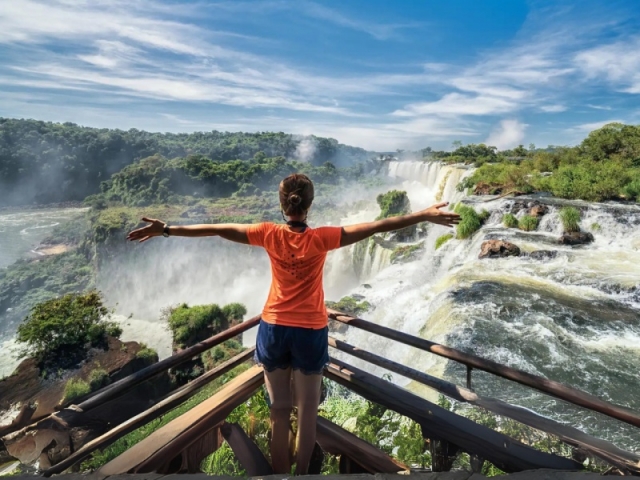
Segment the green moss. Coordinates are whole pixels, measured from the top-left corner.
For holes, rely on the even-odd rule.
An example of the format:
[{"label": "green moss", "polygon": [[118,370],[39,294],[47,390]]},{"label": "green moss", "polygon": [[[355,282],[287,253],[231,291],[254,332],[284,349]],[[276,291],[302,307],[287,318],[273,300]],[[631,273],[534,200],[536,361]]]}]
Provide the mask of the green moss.
[{"label": "green moss", "polygon": [[581,214],[579,210],[573,207],[564,207],[560,210],[559,215],[565,232],[569,233],[572,232],[580,232],[580,227],[579,225],[581,217]]},{"label": "green moss", "polygon": [[503,225],[507,228],[517,228],[519,224],[519,220],[514,215],[510,213],[506,213],[508,214],[503,215],[502,221]]},{"label": "green moss", "polygon": [[479,214],[479,217],[482,223],[486,222],[489,218],[490,218],[491,214],[488,210],[484,209],[483,208]]},{"label": "green moss", "polygon": [[391,263],[394,263],[407,260],[411,258],[414,253],[419,251],[424,248],[424,244],[425,243],[421,242],[416,244],[410,245],[402,245],[395,248],[392,252],[390,259]]},{"label": "green moss", "polygon": [[454,237],[454,235],[450,233],[449,233],[442,235],[436,239],[435,245],[435,249],[437,250]]},{"label": "green moss", "polygon": [[345,296],[337,302],[327,301],[326,306],[333,309],[356,316],[361,314],[371,309],[372,307],[370,303],[366,301],[357,299],[351,296]]},{"label": "green moss", "polygon": [[601,231],[602,228],[599,223],[595,222],[593,224],[592,222],[591,228],[593,231],[597,231],[597,232]]},{"label": "green moss", "polygon": [[536,230],[539,222],[538,218],[530,215],[525,215],[518,221],[518,226],[521,230],[526,231],[532,231]]},{"label": "green moss", "polygon": [[70,379],[66,384],[64,390],[63,397],[61,403],[65,404],[79,398],[89,394],[92,390],[90,385],[86,381],[79,379]]}]

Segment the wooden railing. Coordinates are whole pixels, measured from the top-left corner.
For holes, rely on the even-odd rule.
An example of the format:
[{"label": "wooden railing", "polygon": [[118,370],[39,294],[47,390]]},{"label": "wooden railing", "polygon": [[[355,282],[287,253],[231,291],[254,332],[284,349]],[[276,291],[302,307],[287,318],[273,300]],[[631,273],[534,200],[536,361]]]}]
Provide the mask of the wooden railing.
[{"label": "wooden railing", "polygon": [[[329,309],[329,317],[334,320],[460,363],[467,367],[467,387],[462,387],[352,345],[331,336],[328,341],[331,348],[393,372],[432,388],[454,400],[478,406],[556,436],[565,442],[602,459],[624,472],[640,474],[640,456],[623,450],[610,443],[521,407],[514,406],[500,400],[479,395],[471,389],[471,369],[482,370],[590,410],[602,413],[635,426],[640,426],[640,416],[627,408],[609,403],[580,390],[467,353]],[[394,384],[332,357],[331,362],[325,369],[325,376],[343,385],[367,399],[413,419],[421,426],[424,438],[430,439],[435,470],[447,470],[451,465],[451,459],[460,450],[468,452],[474,460],[475,471],[486,459],[507,472],[536,468],[578,469],[582,466],[573,460],[538,451],[506,436],[438,406]],[[230,409],[254,392],[258,375],[254,372],[242,378],[207,401],[212,404],[196,408],[169,424],[168,431],[179,432],[174,439],[161,432],[146,439],[143,444],[120,459],[109,463],[109,473],[140,472],[169,467],[164,463],[179,452],[193,449],[194,442],[214,429],[225,438],[254,473],[264,475],[264,459],[258,459],[247,437],[238,431],[239,427],[223,423]],[[146,410],[84,445],[56,464],[44,471],[44,477],[60,473],[86,458],[95,450],[104,448],[123,436],[178,406],[212,381],[242,363],[251,360],[256,347],[252,347],[171,393]],[[163,372],[187,362],[197,355],[256,326],[260,317],[254,317],[242,323],[135,373],[98,391],[77,405],[51,415],[59,424],[72,425],[74,418],[84,416],[93,409],[123,395],[132,388]],[[336,425],[324,423],[318,427],[323,433],[323,450],[333,452],[341,452],[352,466],[351,472],[374,471],[353,452],[357,451],[379,470],[392,471],[400,465],[371,446],[350,436]],[[220,440],[215,440],[208,448],[218,448]],[[40,420],[31,430],[48,423]]]}]

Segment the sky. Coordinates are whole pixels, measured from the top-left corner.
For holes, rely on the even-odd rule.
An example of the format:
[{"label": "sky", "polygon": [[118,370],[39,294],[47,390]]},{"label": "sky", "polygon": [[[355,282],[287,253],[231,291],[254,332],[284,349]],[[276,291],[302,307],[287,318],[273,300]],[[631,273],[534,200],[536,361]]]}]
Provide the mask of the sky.
[{"label": "sky", "polygon": [[412,150],[427,147],[450,150],[453,142],[490,144],[502,149],[521,145],[571,145],[579,143],[590,131],[612,121],[640,124],[640,0],[447,0],[314,0],[211,1],[205,0],[0,0],[0,116],[75,123],[87,126],[167,132],[220,131],[276,131],[334,137],[341,142],[377,151]]}]

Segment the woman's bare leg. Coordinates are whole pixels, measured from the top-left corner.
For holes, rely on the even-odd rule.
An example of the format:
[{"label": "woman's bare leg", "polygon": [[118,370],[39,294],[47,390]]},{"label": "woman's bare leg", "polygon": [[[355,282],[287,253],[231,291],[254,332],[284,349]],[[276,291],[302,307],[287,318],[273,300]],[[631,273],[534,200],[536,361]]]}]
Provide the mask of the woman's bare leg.
[{"label": "woman's bare leg", "polygon": [[317,416],[320,399],[322,375],[306,375],[295,369],[293,373],[295,395],[298,417],[298,426],[296,464],[296,475],[306,475],[316,440],[316,428]]},{"label": "woman's bare leg", "polygon": [[291,368],[285,369],[276,369],[270,372],[265,371],[265,382],[271,403],[270,411],[271,427],[271,442],[270,447],[272,462],[272,467],[275,474],[290,474],[291,468],[289,449],[290,416],[292,408],[291,375]]}]

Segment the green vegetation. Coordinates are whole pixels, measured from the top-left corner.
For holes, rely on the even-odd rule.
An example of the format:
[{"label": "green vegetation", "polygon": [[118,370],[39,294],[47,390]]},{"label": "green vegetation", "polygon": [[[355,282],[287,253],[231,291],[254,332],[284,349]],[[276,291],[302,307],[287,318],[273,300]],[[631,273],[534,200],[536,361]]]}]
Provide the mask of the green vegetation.
[{"label": "green vegetation", "polygon": [[372,305],[368,302],[364,300],[360,297],[356,298],[353,296],[345,296],[337,302],[329,301],[325,302],[327,307],[333,309],[352,315],[357,316],[371,309]]},{"label": "green vegetation", "polygon": [[485,193],[497,193],[515,190],[526,193],[537,191],[547,191],[558,197],[591,201],[617,200],[622,199],[640,202],[640,126],[612,123],[592,132],[579,146],[551,148],[547,150],[523,150],[517,162],[505,152],[501,152],[496,158],[488,162],[480,161],[481,166],[457,187],[461,190],[476,186],[481,187]]},{"label": "green vegetation", "polygon": [[159,360],[158,354],[156,350],[147,346],[143,343],[140,343],[141,348],[136,354],[136,358],[142,359],[145,363],[149,365],[155,363]]},{"label": "green vegetation", "polygon": [[228,360],[234,356],[242,352],[244,348],[240,342],[232,339],[225,342],[203,353],[201,356],[205,372],[214,368],[218,365]]},{"label": "green vegetation", "polygon": [[599,223],[595,222],[591,224],[591,230],[596,231],[596,232],[601,231],[602,228]]},{"label": "green vegetation", "polygon": [[384,194],[379,194],[376,199],[377,202],[380,207],[381,211],[379,215],[376,219],[378,220],[396,216],[404,215],[410,213],[411,211],[410,203],[406,191],[392,190]]},{"label": "green vegetation", "polygon": [[560,210],[559,215],[565,232],[569,233],[574,232],[580,232],[580,227],[579,225],[581,217],[581,214],[579,210],[573,207],[564,207]]},{"label": "green vegetation", "polygon": [[[315,147],[308,163],[309,167],[318,167],[327,162],[345,167],[369,160],[370,153],[365,150],[340,144],[334,139],[311,136],[305,137],[270,132],[256,133],[198,132],[190,134],[151,133],[133,129],[127,131],[81,127],[71,123],[62,124],[38,121],[0,118],[0,124],[3,134],[0,138],[0,188],[0,204],[52,203],[72,200],[80,201],[89,195],[99,193],[100,183],[133,162],[157,154],[169,158],[185,157],[189,155],[204,156],[219,162],[261,160],[267,157],[295,158],[297,148],[303,139]],[[237,191],[246,182],[239,181]],[[243,187],[247,192],[251,187]]]},{"label": "green vegetation", "polygon": [[424,242],[420,242],[412,245],[401,245],[395,248],[392,253],[390,259],[391,263],[395,263],[408,260],[412,258],[413,254],[424,249]]},{"label": "green vegetation", "polygon": [[230,197],[237,198],[260,195],[263,190],[276,191],[280,180],[293,172],[300,172],[309,175],[318,185],[325,184],[334,185],[345,179],[355,179],[361,177],[364,170],[362,165],[339,169],[329,162],[316,166],[306,162],[291,161],[282,156],[269,158],[262,156],[248,160],[215,161],[202,155],[191,155],[180,158],[167,159],[159,155],[154,155],[127,166],[101,185],[102,194],[88,197],[87,202],[95,206],[122,204],[129,206],[142,206],[166,203],[174,204],[187,202],[191,199]]},{"label": "green vegetation", "polygon": [[448,233],[443,235],[442,235],[437,238],[435,244],[435,249],[437,250],[441,247],[447,242],[453,238],[454,238],[454,234]]},{"label": "green vegetation", "polygon": [[503,216],[502,221],[503,225],[507,228],[516,228],[519,226],[519,222],[517,218],[513,214],[509,213],[508,213],[504,215]]},{"label": "green vegetation", "polygon": [[121,329],[113,322],[104,319],[108,317],[109,312],[102,302],[102,298],[98,292],[93,291],[86,294],[70,294],[38,304],[33,308],[23,323],[18,327],[17,336],[17,341],[26,345],[20,356],[31,356],[42,362],[58,365],[62,368],[66,368],[84,356],[87,348],[104,344],[107,336],[120,337]]},{"label": "green vegetation", "polygon": [[13,322],[18,323],[38,304],[62,295],[73,293],[81,293],[91,289],[94,284],[94,275],[93,270],[84,254],[77,250],[73,250],[62,254],[45,257],[34,260],[20,260],[5,269],[0,269],[0,315],[4,317],[6,324]]},{"label": "green vegetation", "polygon": [[246,308],[242,305],[237,303],[233,303],[221,307],[216,304],[204,305],[190,307],[186,304],[170,309],[167,316],[169,327],[173,335],[174,344],[181,347],[193,344],[228,328],[231,322],[241,320],[246,313]]},{"label": "green vegetation", "polygon": [[95,391],[107,385],[111,382],[109,375],[107,371],[101,368],[98,368],[91,371],[88,377],[88,380],[91,391]]},{"label": "green vegetation", "polygon": [[458,239],[468,239],[477,231],[482,227],[483,221],[481,217],[472,207],[459,203],[456,206],[454,211],[460,215],[460,222],[457,226],[456,230]]},{"label": "green vegetation", "polygon": [[525,215],[518,221],[518,226],[521,230],[526,231],[533,231],[537,229],[539,220],[538,218],[530,215]]},{"label": "green vegetation", "polygon": [[89,394],[92,390],[91,386],[85,380],[72,378],[66,383],[61,404],[66,404],[74,400],[82,397]]}]

